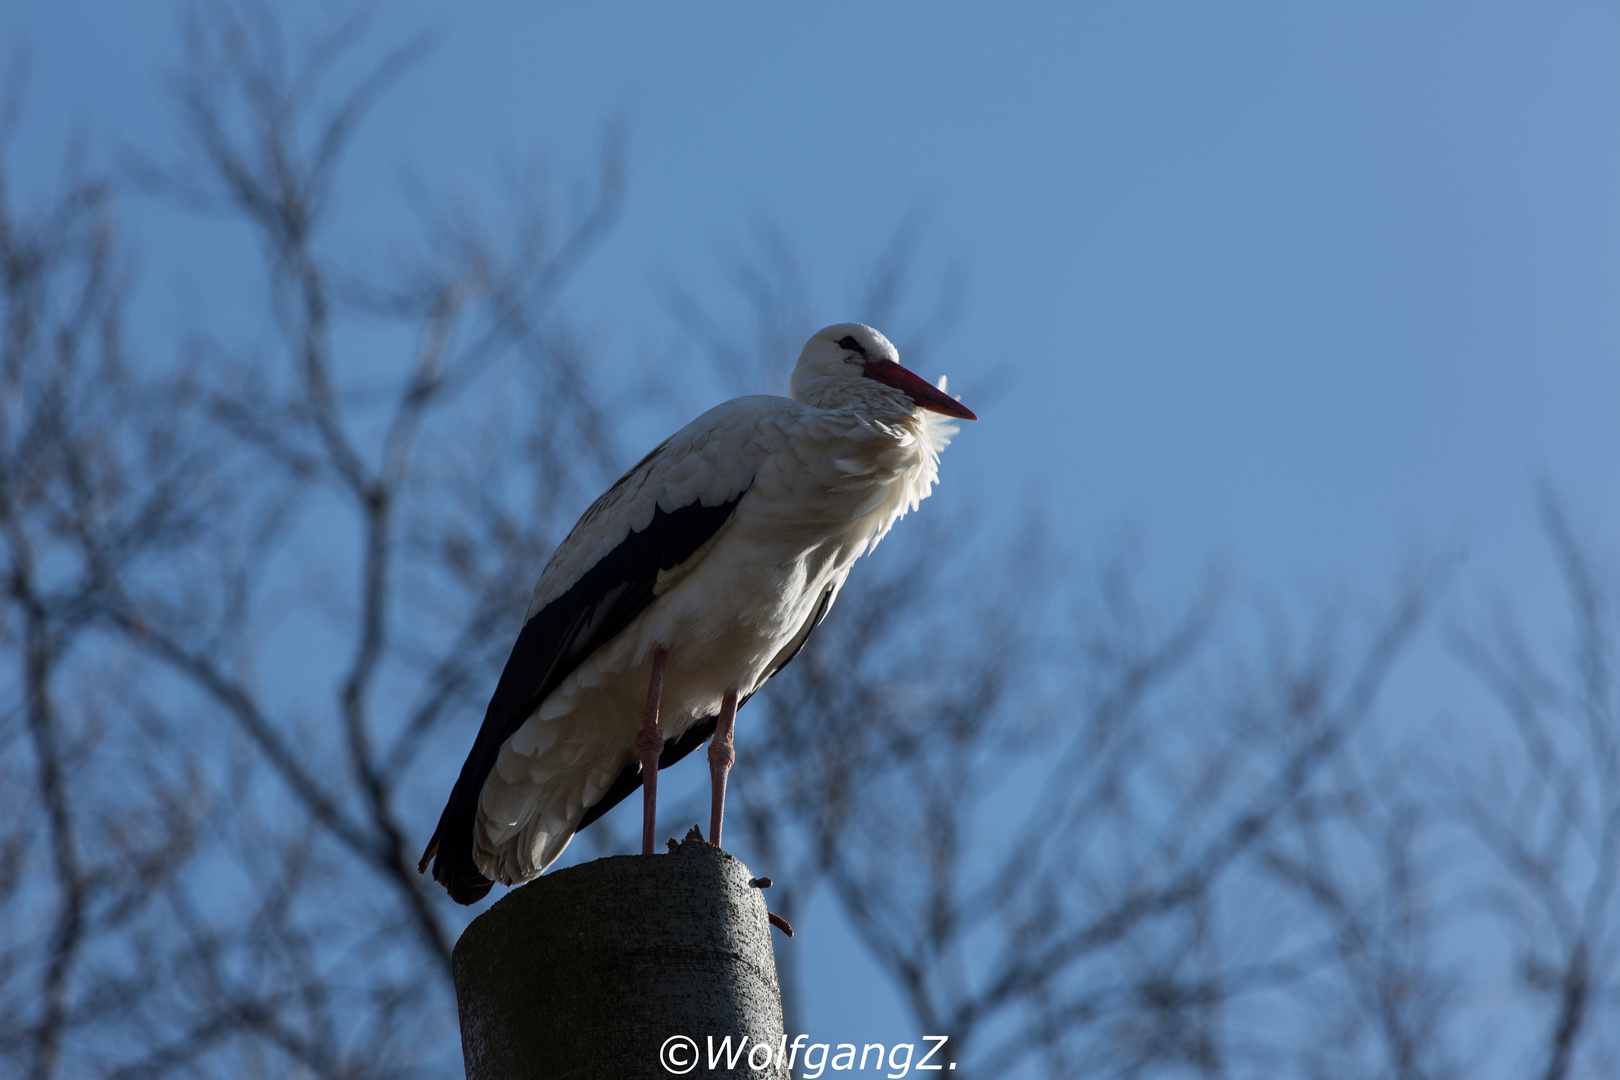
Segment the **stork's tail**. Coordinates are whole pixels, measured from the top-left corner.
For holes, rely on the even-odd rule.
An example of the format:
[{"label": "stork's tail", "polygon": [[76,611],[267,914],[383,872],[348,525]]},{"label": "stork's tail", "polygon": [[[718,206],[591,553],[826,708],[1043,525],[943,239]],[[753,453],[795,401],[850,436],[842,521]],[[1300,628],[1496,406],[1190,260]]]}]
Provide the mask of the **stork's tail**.
[{"label": "stork's tail", "polygon": [[[469,793],[465,768],[441,816],[440,821],[418,864],[419,873],[426,871],[431,861],[434,879],[445,887],[453,900],[462,905],[470,905],[484,899],[494,883],[482,874],[473,860],[472,841],[478,794],[476,788]],[[464,837],[463,843],[445,842],[445,838]]]}]

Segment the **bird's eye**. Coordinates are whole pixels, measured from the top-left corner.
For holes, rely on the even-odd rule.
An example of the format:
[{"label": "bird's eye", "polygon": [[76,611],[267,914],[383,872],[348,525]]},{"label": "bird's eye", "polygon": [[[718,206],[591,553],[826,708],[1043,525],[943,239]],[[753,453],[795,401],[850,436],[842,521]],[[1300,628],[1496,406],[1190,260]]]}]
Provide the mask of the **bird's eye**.
[{"label": "bird's eye", "polygon": [[856,352],[864,359],[867,355],[864,347],[852,336],[847,335],[837,343],[840,348]]}]

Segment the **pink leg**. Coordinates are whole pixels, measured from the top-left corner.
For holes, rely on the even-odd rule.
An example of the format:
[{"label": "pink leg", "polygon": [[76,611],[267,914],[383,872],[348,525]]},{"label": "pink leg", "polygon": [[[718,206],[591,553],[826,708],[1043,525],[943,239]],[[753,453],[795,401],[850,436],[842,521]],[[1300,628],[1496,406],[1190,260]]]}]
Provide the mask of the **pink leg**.
[{"label": "pink leg", "polygon": [[727,775],[735,760],[733,737],[734,723],[737,707],[737,691],[733,688],[725,693],[715,732],[711,742],[708,754],[711,772],[711,824],[710,843],[718,847],[721,843],[723,816]]},{"label": "pink leg", "polygon": [[642,854],[653,855],[655,830],[658,764],[665,742],[658,729],[661,696],[667,650],[660,646],[654,652],[650,683],[643,724],[636,737],[635,744],[639,753],[643,779],[644,811],[644,833]]}]

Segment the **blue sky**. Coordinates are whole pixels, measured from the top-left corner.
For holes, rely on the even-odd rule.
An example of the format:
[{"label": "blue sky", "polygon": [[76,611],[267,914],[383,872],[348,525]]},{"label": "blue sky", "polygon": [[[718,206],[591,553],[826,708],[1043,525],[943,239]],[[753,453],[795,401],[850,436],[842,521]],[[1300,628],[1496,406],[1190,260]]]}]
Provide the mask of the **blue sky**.
[{"label": "blue sky", "polygon": [[[924,212],[923,279],[957,266],[967,274],[961,320],[936,362],[982,416],[948,452],[941,498],[970,499],[985,516],[1014,518],[1033,493],[1061,542],[1089,550],[1123,521],[1138,524],[1171,567],[1225,559],[1258,587],[1378,590],[1415,544],[1466,549],[1460,592],[1500,585],[1535,612],[1558,610],[1531,496],[1537,478],[1552,480],[1586,530],[1613,539],[1620,422],[1620,8],[1596,4],[921,5],[558,4],[386,4],[375,39],[385,44],[430,29],[439,43],[379,108],[342,197],[358,238],[398,224],[400,171],[476,191],[495,153],[545,149],[563,174],[586,169],[608,118],[628,117],[631,185],[625,219],[566,299],[618,357],[656,357],[678,338],[663,295],[671,278],[716,310],[727,310],[726,258],[767,220],[796,246],[812,278],[818,322],[842,321],[865,268],[908,212]],[[12,155],[25,185],[49,182],[69,130],[87,131],[93,146],[164,141],[170,128],[159,78],[175,57],[174,21],[152,6],[60,2],[11,4],[0,16],[0,40],[32,56],[30,111]],[[149,206],[132,214],[149,330],[181,323],[187,280],[218,254],[189,246],[187,226]],[[855,1022],[869,1007],[847,953],[833,952],[813,1013],[818,1027]]]},{"label": "blue sky", "polygon": [[[1083,535],[1124,516],[1141,522],[1168,552],[1224,555],[1284,577],[1382,573],[1411,539],[1464,540],[1485,565],[1511,566],[1537,549],[1528,492],[1536,476],[1554,478],[1580,510],[1598,514],[1613,494],[1611,461],[1619,460],[1620,214],[1620,70],[1612,62],[1620,12],[1602,6],[1356,5],[1354,11],[1274,5],[988,10],[898,5],[820,6],[814,15],[717,5],[577,6],[390,4],[379,21],[379,43],[431,29],[440,43],[386,101],[358,149],[348,203],[357,231],[382,230],[401,171],[476,189],[495,154],[546,149],[562,172],[586,168],[605,120],[619,112],[631,119],[631,195],[626,219],[569,298],[623,349],[651,352],[673,334],[661,285],[671,277],[723,308],[725,256],[763,219],[781,229],[805,258],[826,323],[844,318],[860,273],[908,210],[928,215],[923,271],[960,265],[968,281],[962,321],[938,361],[964,391],[995,372],[1015,373],[985,418],[952,450],[951,470],[984,478],[980,499],[1008,474],[1048,490],[1054,525]],[[4,32],[33,55],[33,94],[21,160],[53,163],[64,125],[133,141],[164,122],[159,76],[174,54],[173,20],[130,7],[66,3],[13,9]],[[166,278],[148,261],[143,280],[161,292]]]}]

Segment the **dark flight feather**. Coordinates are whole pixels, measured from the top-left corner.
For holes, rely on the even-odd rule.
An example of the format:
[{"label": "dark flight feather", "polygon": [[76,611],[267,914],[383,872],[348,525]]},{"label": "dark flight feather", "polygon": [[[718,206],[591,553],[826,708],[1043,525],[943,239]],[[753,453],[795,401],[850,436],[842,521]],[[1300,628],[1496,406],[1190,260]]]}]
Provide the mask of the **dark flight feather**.
[{"label": "dark flight feather", "polygon": [[[579,664],[629,625],[653,600],[658,573],[684,563],[728,521],[746,490],[729,501],[712,507],[694,503],[667,513],[659,506],[645,530],[633,532],[523,626],[497,685],[481,728],[419,865],[424,871],[431,858],[434,876],[459,904],[472,904],[483,898],[494,884],[479,871],[473,858],[474,830],[480,792],[503,744]],[[671,751],[688,741],[685,737],[666,746],[664,757],[672,764],[697,744],[692,742],[670,758]]]}]

